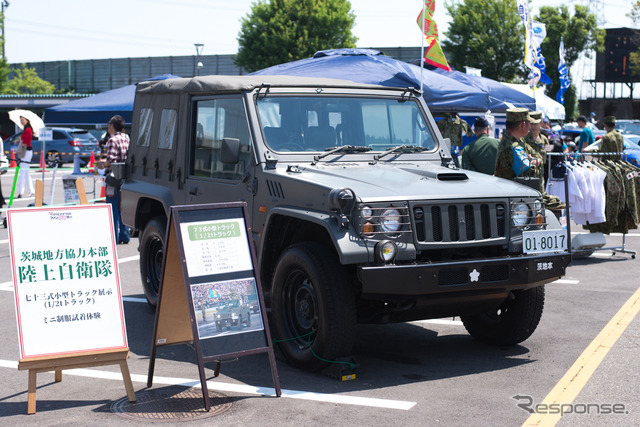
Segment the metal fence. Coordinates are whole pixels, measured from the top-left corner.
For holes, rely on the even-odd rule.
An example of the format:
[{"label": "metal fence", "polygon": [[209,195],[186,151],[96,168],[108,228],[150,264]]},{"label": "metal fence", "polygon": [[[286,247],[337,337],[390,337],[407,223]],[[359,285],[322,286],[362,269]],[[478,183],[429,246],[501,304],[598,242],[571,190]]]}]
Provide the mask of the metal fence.
[{"label": "metal fence", "polygon": [[[171,74],[183,77],[191,77],[197,75],[239,75],[246,74],[246,70],[236,66],[233,61],[236,55],[203,55],[199,57],[194,56],[185,56],[95,59],[87,60],[69,60],[26,63],[27,67],[34,68],[39,77],[55,85],[56,89],[67,90],[71,89],[78,93],[97,93],[117,88],[138,82],[161,74]],[[404,61],[408,61],[420,58],[421,47],[398,47],[394,48],[373,48],[381,51],[388,56]],[[11,64],[10,68],[19,68],[23,64]],[[198,62],[202,62],[202,68],[197,67]]]}]

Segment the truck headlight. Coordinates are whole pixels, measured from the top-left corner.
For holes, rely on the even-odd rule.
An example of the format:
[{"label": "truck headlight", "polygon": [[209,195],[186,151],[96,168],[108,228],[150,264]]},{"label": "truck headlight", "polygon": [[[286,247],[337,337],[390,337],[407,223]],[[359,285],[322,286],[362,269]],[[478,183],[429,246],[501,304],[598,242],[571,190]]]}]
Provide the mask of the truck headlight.
[{"label": "truck headlight", "polygon": [[513,225],[518,226],[522,226],[527,225],[530,215],[529,208],[527,204],[523,202],[518,202],[512,205],[512,211],[511,218],[512,216]]},{"label": "truck headlight", "polygon": [[386,209],[382,214],[380,220],[380,226],[383,231],[389,233],[397,232],[401,226],[401,217],[400,212],[396,209]]}]

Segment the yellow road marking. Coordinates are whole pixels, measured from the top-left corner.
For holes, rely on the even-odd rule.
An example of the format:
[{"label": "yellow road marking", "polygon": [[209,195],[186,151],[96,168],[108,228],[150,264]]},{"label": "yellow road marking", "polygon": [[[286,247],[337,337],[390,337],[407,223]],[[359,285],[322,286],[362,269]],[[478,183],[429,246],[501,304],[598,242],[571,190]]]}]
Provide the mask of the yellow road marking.
[{"label": "yellow road marking", "polygon": [[[555,404],[559,405],[572,403],[598,367],[608,352],[633,320],[640,310],[640,289],[639,287],[584,351],[542,402],[541,405],[547,405]],[[533,414],[524,422],[523,426],[555,426],[561,418],[560,414]]]}]

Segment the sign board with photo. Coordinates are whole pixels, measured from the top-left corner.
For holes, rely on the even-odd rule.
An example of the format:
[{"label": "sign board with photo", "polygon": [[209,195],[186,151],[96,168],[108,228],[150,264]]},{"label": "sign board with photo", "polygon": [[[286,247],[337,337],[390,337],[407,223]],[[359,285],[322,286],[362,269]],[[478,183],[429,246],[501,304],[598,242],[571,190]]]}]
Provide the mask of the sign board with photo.
[{"label": "sign board with photo", "polygon": [[256,272],[257,259],[251,242],[246,204],[241,202],[172,207],[167,228],[161,285],[159,291],[148,380],[147,384],[151,387],[157,346],[193,342],[198,362],[206,410],[210,409],[203,363],[216,362],[215,377],[219,372],[220,360],[264,352],[268,353],[277,396],[280,396],[280,389],[261,287]]}]

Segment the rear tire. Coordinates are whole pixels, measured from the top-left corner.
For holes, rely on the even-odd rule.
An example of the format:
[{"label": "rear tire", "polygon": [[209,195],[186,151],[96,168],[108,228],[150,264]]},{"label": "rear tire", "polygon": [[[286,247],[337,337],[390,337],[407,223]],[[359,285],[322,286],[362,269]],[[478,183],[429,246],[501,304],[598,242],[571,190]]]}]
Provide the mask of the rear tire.
[{"label": "rear tire", "polygon": [[272,314],[274,321],[274,336],[283,355],[291,365],[311,371],[318,371],[337,358],[349,356],[355,340],[356,312],[354,295],[347,279],[346,270],[339,264],[336,254],[319,243],[306,242],[293,245],[284,251],[279,260],[274,273],[272,299]]},{"label": "rear tire", "polygon": [[493,311],[477,315],[460,317],[468,333],[479,341],[495,345],[507,346],[521,343],[532,335],[540,321],[544,306],[545,292],[544,285],[526,290],[513,292],[514,298],[506,301],[499,307]]},{"label": "rear tire", "polygon": [[155,309],[157,303],[162,271],[162,265],[165,247],[166,218],[162,217],[153,217],[147,224],[143,231],[140,241],[140,272],[144,290],[145,296],[150,306]]}]

